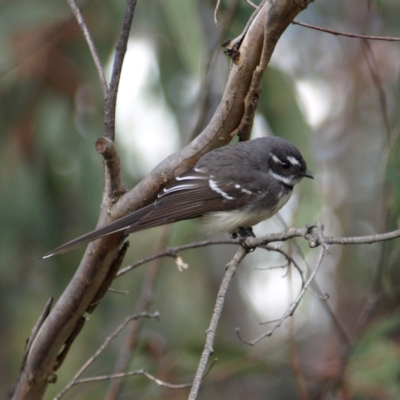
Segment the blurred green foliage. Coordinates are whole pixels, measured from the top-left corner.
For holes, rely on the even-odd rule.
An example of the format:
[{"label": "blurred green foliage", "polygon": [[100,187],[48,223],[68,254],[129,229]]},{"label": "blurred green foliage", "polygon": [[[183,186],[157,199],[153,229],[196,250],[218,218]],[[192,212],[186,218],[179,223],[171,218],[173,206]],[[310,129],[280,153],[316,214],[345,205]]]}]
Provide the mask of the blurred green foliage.
[{"label": "blurred green foliage", "polygon": [[[95,227],[102,193],[102,162],[93,145],[103,130],[103,97],[93,61],[66,2],[14,0],[2,2],[0,16],[0,133],[0,318],[0,387],[4,393],[17,377],[24,352],[24,343],[49,296],[58,298],[76,270],[83,249],[44,261],[37,259],[48,250]],[[318,220],[324,223],[328,235],[363,235],[399,228],[400,201],[399,86],[398,82],[400,53],[396,43],[370,42],[386,102],[390,133],[382,127],[382,104],[366,64],[366,49],[361,42],[291,26],[280,41],[264,80],[258,115],[262,133],[269,132],[287,138],[299,146],[316,178],[314,182],[301,183],[293,207],[284,215],[287,224],[299,226]],[[304,380],[311,398],[397,399],[400,395],[398,349],[400,263],[397,240],[382,246],[332,247],[317,278],[321,291],[330,294],[329,305],[341,327],[355,342],[349,360],[342,359],[346,347],[331,316],[317,297],[307,296],[294,317],[292,338],[284,327],[253,349],[242,344],[233,331],[239,325],[245,337],[253,338],[266,330],[257,323],[267,315],[259,316],[245,286],[251,284],[263,289],[261,279],[270,280],[267,270],[253,282],[255,267],[277,265],[283,261],[258,250],[238,272],[229,294],[214,348],[218,361],[205,380],[200,399],[301,399],[298,382]],[[155,51],[159,77],[149,89],[163,96],[176,121],[182,144],[189,140],[200,113],[199,94],[203,88],[211,94],[206,115],[211,115],[223,92],[230,64],[220,50],[212,59],[209,84],[203,79],[208,56],[214,47],[219,28],[213,25],[214,2],[197,0],[138,1],[131,38],[145,38]],[[187,251],[180,255],[191,268],[179,273],[173,258],[160,263],[151,310],[160,310],[161,321],[146,320],[129,368],[144,369],[171,383],[190,381],[196,368],[224,267],[234,252],[234,247],[216,247]],[[113,288],[130,292],[126,296],[109,292],[79,336],[58,375],[57,385],[50,385],[46,398],[53,398],[77,370],[127,315],[135,312],[148,269],[146,265],[115,281]],[[399,37],[400,5],[395,2],[335,2],[320,0],[298,17],[304,21],[341,30]],[[79,3],[104,66],[109,63],[119,33],[125,2],[95,0]],[[123,398],[164,399],[185,399],[188,392],[162,388],[142,377],[127,378],[123,391]],[[164,231],[155,229],[130,237],[130,248],[124,266],[151,254]],[[172,226],[163,247],[184,244],[204,238],[194,220]],[[112,374],[126,330],[88,370],[87,375]],[[75,387],[65,398],[83,399],[104,397],[109,382]],[[239,34],[252,11],[246,3],[241,1],[222,41]],[[378,287],[378,305],[364,326],[358,321],[373,287]],[[310,81],[321,96],[306,107],[298,89],[298,81]],[[320,98],[329,105],[329,113],[313,127],[307,121],[307,107],[318,111]],[[302,241],[298,241],[305,260],[290,243],[286,244],[303,265],[312,265],[315,256]],[[128,161],[122,158],[127,186],[133,187],[143,176],[126,168]],[[232,2],[224,0],[220,11],[223,15]],[[302,375],[296,369],[296,343]],[[329,386],[343,372],[339,387]],[[127,132],[141,136],[146,140],[146,132]],[[266,231],[278,228],[265,224]],[[328,387],[331,397],[323,397]]]}]

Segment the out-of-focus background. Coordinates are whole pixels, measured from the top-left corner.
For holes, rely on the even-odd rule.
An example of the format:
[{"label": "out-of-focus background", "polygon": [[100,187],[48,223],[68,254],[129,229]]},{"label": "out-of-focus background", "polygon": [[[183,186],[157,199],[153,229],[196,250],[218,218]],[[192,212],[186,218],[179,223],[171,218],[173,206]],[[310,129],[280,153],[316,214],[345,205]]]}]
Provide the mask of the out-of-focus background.
[{"label": "out-of-focus background", "polygon": [[[88,48],[66,2],[17,0],[2,2],[0,16],[0,205],[0,397],[18,376],[26,339],[49,297],[58,298],[73,275],[84,248],[46,260],[37,259],[48,250],[95,227],[102,194],[102,162],[93,145],[103,132],[103,103],[100,85]],[[218,361],[204,381],[200,399],[312,399],[316,398],[393,399],[400,398],[399,240],[382,245],[332,246],[316,279],[321,292],[329,294],[328,306],[314,294],[308,293],[291,319],[255,347],[245,346],[234,333],[237,326],[246,340],[251,340],[270,328],[258,322],[279,319],[300,289],[297,272],[267,267],[285,265],[282,257],[259,249],[245,259],[229,291],[214,349]],[[300,148],[316,178],[298,185],[296,194],[278,217],[255,228],[258,235],[316,221],[324,223],[326,235],[365,235],[397,229],[400,209],[400,144],[398,139],[400,102],[400,43],[345,38],[291,25],[279,42],[264,80],[253,136],[273,134],[288,138]],[[219,46],[210,63],[210,54],[222,41],[239,35],[253,9],[243,1],[239,2],[233,19],[223,34],[213,21],[215,1],[193,0],[139,0],[119,91],[116,140],[122,160],[125,182],[130,189],[162,159],[185,145],[207,122],[221,97],[230,65]],[[189,382],[195,370],[221,278],[235,247],[217,246],[184,252],[180,255],[189,268],[180,273],[173,259],[163,259],[156,274],[152,311],[160,310],[161,321],[146,321],[129,369],[142,368],[171,383]],[[149,269],[146,265],[115,281],[113,288],[129,294],[108,293],[81,333],[45,398],[54,396],[121,321],[135,310]],[[400,36],[400,2],[392,0],[346,1],[317,0],[297,20],[341,31],[386,36]],[[108,76],[125,6],[123,1],[97,0],[79,2]],[[153,253],[156,249],[210,238],[202,233],[196,220],[132,235],[125,266]],[[188,391],[161,388],[143,377],[127,378],[120,398],[161,399],[185,399]],[[86,376],[112,374],[126,332],[121,334],[89,369]],[[85,399],[104,398],[109,382],[87,384],[71,390],[64,398]],[[301,239],[283,245],[305,269],[313,265],[318,250],[310,251]],[[220,16],[222,23],[234,0],[222,1]],[[334,388],[337,397],[323,397]],[[198,123],[202,109],[206,116]]]}]

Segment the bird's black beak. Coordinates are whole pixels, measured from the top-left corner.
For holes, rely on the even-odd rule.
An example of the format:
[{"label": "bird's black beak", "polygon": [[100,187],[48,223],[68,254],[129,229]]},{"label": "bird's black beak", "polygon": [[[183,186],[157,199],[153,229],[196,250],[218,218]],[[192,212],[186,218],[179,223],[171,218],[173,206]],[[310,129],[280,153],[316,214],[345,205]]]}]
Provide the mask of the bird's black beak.
[{"label": "bird's black beak", "polygon": [[311,179],[315,179],[314,178],[310,171],[306,171],[303,175],[303,176]]}]

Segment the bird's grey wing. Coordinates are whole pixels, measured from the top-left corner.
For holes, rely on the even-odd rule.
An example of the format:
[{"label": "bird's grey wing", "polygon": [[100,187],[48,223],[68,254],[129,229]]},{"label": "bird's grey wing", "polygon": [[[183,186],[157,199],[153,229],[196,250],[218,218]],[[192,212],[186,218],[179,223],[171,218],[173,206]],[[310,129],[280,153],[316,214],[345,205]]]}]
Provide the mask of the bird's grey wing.
[{"label": "bird's grey wing", "polygon": [[197,173],[193,179],[195,184],[190,184],[186,178],[182,178],[183,181],[175,180],[164,188],[155,203],[150,204],[106,225],[87,233],[64,244],[46,253],[42,258],[47,258],[60,253],[66,252],[81,245],[116,232],[123,231],[127,234],[138,231],[166,224],[184,219],[194,218],[197,216],[191,204],[186,203],[190,201],[191,195],[187,195],[183,201],[183,207],[178,207],[183,190],[189,187],[194,189],[196,193],[201,192],[201,186],[200,181],[206,181],[206,175]]},{"label": "bird's grey wing", "polygon": [[46,253],[42,258],[47,258],[58,253],[62,253],[99,238],[116,232],[123,231],[127,234],[183,220],[195,218],[216,211],[235,209],[247,203],[254,193],[244,192],[232,182],[228,181],[219,182],[210,178],[207,174],[199,170],[193,170],[182,175],[164,187],[156,201],[113,222],[70,241]]},{"label": "bird's grey wing", "polygon": [[254,193],[244,192],[232,182],[228,181],[218,181],[199,171],[191,171],[182,175],[165,187],[164,188],[148,213],[139,219],[127,229],[127,233],[131,233],[158,226],[164,225],[183,220],[196,218],[212,212],[239,208],[246,204],[250,197],[254,197]]}]

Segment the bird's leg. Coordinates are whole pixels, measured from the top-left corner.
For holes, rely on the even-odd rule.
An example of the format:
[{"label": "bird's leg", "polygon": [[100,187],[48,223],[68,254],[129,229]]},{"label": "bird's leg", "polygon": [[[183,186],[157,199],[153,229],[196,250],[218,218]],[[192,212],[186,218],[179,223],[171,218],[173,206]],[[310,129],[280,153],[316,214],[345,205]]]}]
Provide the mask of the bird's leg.
[{"label": "bird's leg", "polygon": [[248,250],[248,252],[251,252],[255,250],[255,248],[250,248],[246,246],[245,241],[247,237],[256,237],[252,229],[252,227],[245,228],[241,227],[239,227],[237,232],[232,232],[230,235],[232,239],[238,239],[240,245]]},{"label": "bird's leg", "polygon": [[230,237],[234,239],[238,238],[241,241],[245,240],[248,237],[255,237],[255,235],[252,229],[252,227],[245,228],[241,227],[239,227],[237,231],[230,234],[232,236]]}]

